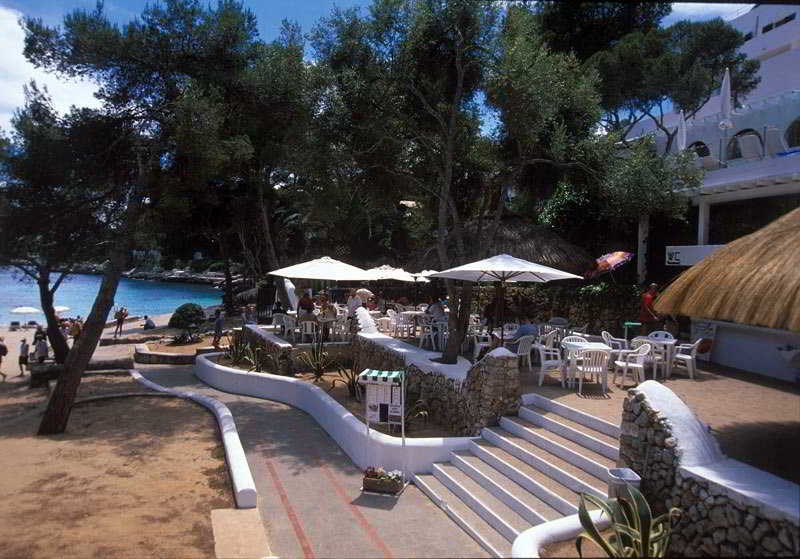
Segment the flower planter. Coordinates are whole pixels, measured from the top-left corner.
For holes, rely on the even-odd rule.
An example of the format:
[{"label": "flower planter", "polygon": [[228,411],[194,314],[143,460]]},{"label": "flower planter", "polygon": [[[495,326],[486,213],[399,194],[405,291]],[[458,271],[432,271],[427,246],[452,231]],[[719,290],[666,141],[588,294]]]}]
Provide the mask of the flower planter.
[{"label": "flower planter", "polygon": [[384,479],[364,476],[362,486],[362,490],[371,492],[395,495],[401,492],[404,486],[402,480],[390,479]]}]

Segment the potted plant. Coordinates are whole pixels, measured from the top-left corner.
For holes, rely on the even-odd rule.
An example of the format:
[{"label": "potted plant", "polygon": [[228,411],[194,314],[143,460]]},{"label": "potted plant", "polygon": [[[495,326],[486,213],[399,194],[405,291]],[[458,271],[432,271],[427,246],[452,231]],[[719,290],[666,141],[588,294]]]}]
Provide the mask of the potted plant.
[{"label": "potted plant", "polygon": [[369,467],[365,470],[362,487],[362,490],[367,491],[395,495],[401,492],[404,486],[402,471],[396,470],[387,472],[382,468]]}]

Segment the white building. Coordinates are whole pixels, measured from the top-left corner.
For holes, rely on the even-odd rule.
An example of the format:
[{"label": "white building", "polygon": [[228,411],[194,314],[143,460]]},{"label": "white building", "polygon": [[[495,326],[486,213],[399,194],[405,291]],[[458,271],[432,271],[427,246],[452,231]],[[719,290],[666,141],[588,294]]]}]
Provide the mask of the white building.
[{"label": "white building", "polygon": [[[667,266],[691,266],[719,246],[765,225],[780,215],[800,205],[800,12],[800,5],[759,5],[728,23],[745,34],[747,40],[741,48],[742,52],[761,62],[759,85],[739,102],[743,105],[734,109],[731,119],[733,128],[721,128],[721,98],[715,95],[687,124],[687,146],[698,154],[698,164],[707,169],[702,186],[686,193],[698,209],[697,228],[697,244],[692,246],[667,246],[665,255]],[[775,348],[788,344],[800,346],[800,334],[716,321],[705,322],[701,327],[716,338],[711,359],[722,364],[794,381],[800,372],[786,363]],[[653,122],[642,121],[631,133],[631,138],[656,131]],[[680,116],[677,112],[665,116],[666,127],[677,127]],[[656,133],[656,144],[664,149],[667,141],[663,134]],[[693,335],[701,330],[700,321],[693,321]]]}]

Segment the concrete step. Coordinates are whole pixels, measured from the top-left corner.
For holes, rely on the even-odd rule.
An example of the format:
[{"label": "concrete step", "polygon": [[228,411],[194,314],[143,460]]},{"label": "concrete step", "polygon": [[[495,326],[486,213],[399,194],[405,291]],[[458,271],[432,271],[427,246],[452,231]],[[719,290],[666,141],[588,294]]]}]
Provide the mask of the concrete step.
[{"label": "concrete step", "polygon": [[493,427],[483,429],[482,434],[487,441],[500,447],[514,455],[553,480],[575,492],[590,493],[606,499],[607,479],[600,479],[572,464],[518,436],[503,429]]},{"label": "concrete step", "polygon": [[542,500],[515,482],[510,478],[468,450],[461,450],[451,453],[451,463],[460,469],[483,487],[533,525],[559,518],[563,515]]},{"label": "concrete step", "polygon": [[433,465],[433,475],[464,502],[475,512],[511,543],[524,530],[531,527],[531,523],[526,520],[483,487],[461,470],[451,463],[439,463]]},{"label": "concrete step", "polygon": [[610,422],[559,402],[538,394],[532,393],[522,395],[523,405],[536,407],[556,414],[562,417],[611,437],[615,445],[619,439],[620,433],[620,429],[619,425]]},{"label": "concrete step", "polygon": [[608,469],[615,467],[615,461],[582,446],[575,442],[537,425],[517,417],[503,417],[500,421],[500,427],[527,440],[536,446],[555,455],[600,479],[608,479]]},{"label": "concrete step", "polygon": [[511,557],[511,544],[479,515],[466,505],[463,501],[432,474],[416,474],[413,478],[414,483],[438,506],[443,510],[466,532],[482,546],[492,557]]},{"label": "concrete step", "polygon": [[554,413],[545,409],[529,406],[522,406],[519,411],[519,417],[544,428],[594,451],[612,460],[617,460],[619,453],[618,443],[612,437]]},{"label": "concrete step", "polygon": [[569,515],[577,513],[577,494],[567,487],[555,481],[551,478],[507,451],[483,439],[478,439],[470,443],[470,451],[484,461],[518,484],[523,488],[544,502],[563,515]]}]

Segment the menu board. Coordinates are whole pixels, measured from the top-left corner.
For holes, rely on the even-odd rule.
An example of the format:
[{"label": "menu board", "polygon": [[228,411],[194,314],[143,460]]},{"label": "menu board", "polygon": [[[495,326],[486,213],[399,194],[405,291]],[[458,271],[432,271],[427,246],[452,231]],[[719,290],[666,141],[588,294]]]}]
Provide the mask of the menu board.
[{"label": "menu board", "polygon": [[390,384],[366,384],[366,418],[371,423],[401,424],[403,417],[403,412],[402,391],[401,386]]}]

